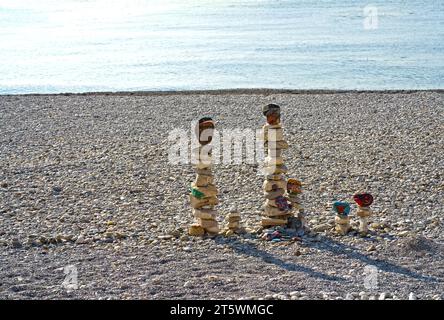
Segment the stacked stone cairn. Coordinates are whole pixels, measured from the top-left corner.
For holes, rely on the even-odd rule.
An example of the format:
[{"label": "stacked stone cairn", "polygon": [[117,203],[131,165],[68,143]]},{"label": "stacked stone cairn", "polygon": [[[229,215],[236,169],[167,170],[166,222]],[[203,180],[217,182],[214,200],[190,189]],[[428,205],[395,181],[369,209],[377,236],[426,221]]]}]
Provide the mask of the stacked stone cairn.
[{"label": "stacked stone cairn", "polygon": [[336,201],[333,205],[333,209],[336,213],[335,222],[336,226],[335,227],[336,232],[341,235],[345,235],[349,232],[351,228],[350,223],[350,219],[349,215],[350,211],[350,204],[347,202]]},{"label": "stacked stone cairn", "polygon": [[236,210],[231,210],[231,212],[226,216],[227,226],[227,230],[225,230],[225,235],[227,236],[231,235],[235,233],[243,233],[244,230],[241,225],[241,217],[240,213]]},{"label": "stacked stone cairn", "polygon": [[358,207],[357,214],[356,214],[359,218],[360,220],[359,231],[361,235],[367,235],[368,231],[368,220],[371,215],[372,215],[372,211],[369,207],[373,202],[373,197],[371,194],[367,193],[356,193],[353,198],[356,203],[357,203]]},{"label": "stacked stone cairn", "polygon": [[282,226],[287,225],[289,217],[293,216],[291,209],[291,205],[285,196],[287,185],[285,174],[288,170],[284,163],[282,156],[282,151],[288,148],[288,143],[284,140],[283,133],[283,129],[280,123],[280,106],[273,104],[269,104],[263,108],[263,114],[267,117],[267,122],[263,127],[263,135],[264,145],[266,152],[266,156],[264,164],[265,180],[263,186],[264,194],[266,199],[261,223],[263,227],[278,226]]},{"label": "stacked stone cairn", "polygon": [[189,234],[193,236],[202,236],[206,233],[211,234],[217,234],[219,231],[218,221],[216,220],[217,212],[214,207],[219,203],[217,197],[218,191],[214,183],[214,177],[212,172],[211,141],[214,124],[213,119],[206,117],[199,120],[197,133],[199,142],[199,146],[192,151],[194,154],[194,162],[196,170],[196,177],[190,188],[190,201],[192,208],[193,215],[197,222],[191,225],[189,229]]}]

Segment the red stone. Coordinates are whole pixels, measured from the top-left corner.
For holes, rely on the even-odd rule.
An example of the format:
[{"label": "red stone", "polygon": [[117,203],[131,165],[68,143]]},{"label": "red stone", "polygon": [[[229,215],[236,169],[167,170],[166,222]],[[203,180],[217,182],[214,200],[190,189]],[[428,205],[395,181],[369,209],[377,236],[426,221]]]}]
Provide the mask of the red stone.
[{"label": "red stone", "polygon": [[355,194],[353,198],[354,200],[358,205],[359,206],[363,207],[367,207],[371,205],[373,202],[373,197],[371,194],[367,193],[362,193],[360,194]]}]

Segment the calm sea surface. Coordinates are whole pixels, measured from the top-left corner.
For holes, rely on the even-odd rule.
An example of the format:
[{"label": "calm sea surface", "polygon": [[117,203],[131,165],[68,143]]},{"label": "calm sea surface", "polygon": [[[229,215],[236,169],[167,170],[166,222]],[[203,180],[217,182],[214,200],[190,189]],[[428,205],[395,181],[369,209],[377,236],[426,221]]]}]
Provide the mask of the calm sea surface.
[{"label": "calm sea surface", "polygon": [[267,0],[258,1],[138,0],[128,1],[82,0],[0,0],[0,93],[44,93],[131,90],[172,90],[241,88],[348,89],[417,89],[444,88],[444,1],[389,0],[368,2],[347,0],[329,1],[289,1]]}]

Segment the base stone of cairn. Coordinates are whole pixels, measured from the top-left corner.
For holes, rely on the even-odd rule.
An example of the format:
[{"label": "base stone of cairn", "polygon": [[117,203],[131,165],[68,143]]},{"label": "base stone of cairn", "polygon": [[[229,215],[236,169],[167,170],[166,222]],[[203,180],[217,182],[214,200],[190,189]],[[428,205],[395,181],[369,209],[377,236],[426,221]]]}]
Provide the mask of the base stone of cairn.
[{"label": "base stone of cairn", "polygon": [[205,229],[201,226],[200,225],[195,223],[196,224],[193,224],[189,227],[188,232],[190,236],[203,236],[205,233]]},{"label": "base stone of cairn", "polygon": [[[192,213],[197,222],[191,225],[188,232],[192,236],[201,236],[207,233],[212,234],[216,234],[220,231],[217,220],[217,212],[214,207],[219,203],[217,196],[219,192],[214,184],[214,177],[211,169],[212,165],[211,150],[208,145],[211,141],[211,135],[204,130],[214,130],[214,124],[211,118],[203,118],[199,120],[198,130],[198,134],[200,146],[192,151],[194,154],[196,173],[196,177],[190,187],[190,203],[192,207]],[[205,141],[201,141],[201,134],[205,132],[205,137],[210,137]]]},{"label": "base stone of cairn", "polygon": [[343,235],[345,235],[351,230],[349,212],[350,214],[350,207],[349,203],[345,202],[338,201],[333,204],[333,209],[336,213],[335,222],[335,230],[338,234]]},{"label": "base stone of cairn", "polygon": [[350,224],[350,217],[341,215],[337,215],[335,218],[335,230],[338,234],[342,235],[346,235],[350,230],[351,229]]}]

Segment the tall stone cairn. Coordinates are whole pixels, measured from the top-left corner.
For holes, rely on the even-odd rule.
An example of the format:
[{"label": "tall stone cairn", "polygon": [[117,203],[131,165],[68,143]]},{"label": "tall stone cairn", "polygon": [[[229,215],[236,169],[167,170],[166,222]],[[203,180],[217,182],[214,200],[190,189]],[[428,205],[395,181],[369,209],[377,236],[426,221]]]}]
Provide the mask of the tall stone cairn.
[{"label": "tall stone cairn", "polygon": [[[218,221],[216,220],[217,214],[215,207],[219,202],[217,197],[218,191],[214,183],[214,177],[212,172],[211,141],[211,135],[207,133],[203,134],[204,130],[214,130],[214,124],[211,118],[203,118],[199,120],[198,131],[199,146],[193,150],[195,162],[196,178],[191,184],[190,189],[190,201],[192,209],[192,214],[197,221],[189,227],[189,234],[195,236],[201,236],[206,232],[210,234],[217,234],[219,231]],[[202,142],[202,136],[208,137]]]},{"label": "tall stone cairn", "polygon": [[265,201],[263,215],[261,222],[263,227],[278,226],[282,226],[287,225],[289,217],[293,216],[290,205],[285,197],[287,182],[285,176],[288,170],[284,163],[282,156],[282,151],[288,148],[288,143],[284,140],[283,129],[280,123],[280,107],[274,104],[269,104],[263,108],[263,113],[267,118],[267,122],[263,127],[263,133],[264,147],[266,151],[266,155],[264,163],[265,180],[263,185],[263,189],[265,197]]}]

